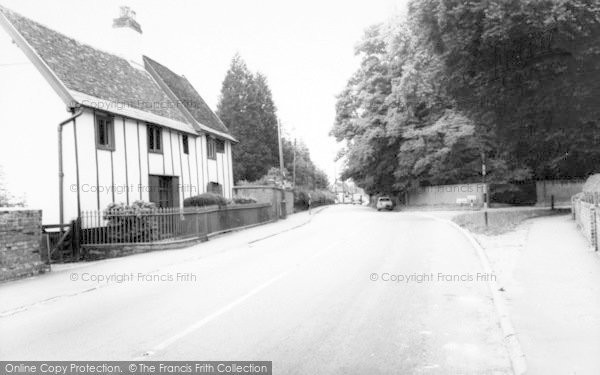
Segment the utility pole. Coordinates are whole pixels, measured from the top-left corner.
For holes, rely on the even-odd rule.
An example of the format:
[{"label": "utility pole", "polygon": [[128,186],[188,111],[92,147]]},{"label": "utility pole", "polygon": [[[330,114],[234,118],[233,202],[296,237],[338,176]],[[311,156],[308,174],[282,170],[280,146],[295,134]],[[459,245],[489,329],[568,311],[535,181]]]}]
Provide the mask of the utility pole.
[{"label": "utility pole", "polygon": [[292,181],[293,188],[295,188],[296,180],[296,138],[294,138],[293,153],[293,183]]},{"label": "utility pole", "polygon": [[283,149],[282,145],[281,128],[281,124],[279,119],[277,120],[278,128],[278,139],[279,151],[280,171],[281,178],[282,188],[284,184],[284,168]]},{"label": "utility pole", "polygon": [[489,194],[486,183],[486,165],[485,152],[483,151],[481,152],[482,170],[482,183],[484,187],[484,209],[487,209],[488,207],[489,198]]}]

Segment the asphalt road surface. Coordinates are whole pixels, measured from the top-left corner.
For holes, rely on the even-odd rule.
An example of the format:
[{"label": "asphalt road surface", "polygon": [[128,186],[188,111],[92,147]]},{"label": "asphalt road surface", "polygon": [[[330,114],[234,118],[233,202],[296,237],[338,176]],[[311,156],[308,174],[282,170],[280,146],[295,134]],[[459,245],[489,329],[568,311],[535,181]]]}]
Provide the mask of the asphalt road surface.
[{"label": "asphalt road surface", "polygon": [[[489,290],[483,272],[475,251],[461,233],[445,223],[411,213],[381,212],[359,206],[334,206],[321,211],[308,224],[256,242],[258,228],[223,236],[189,249],[158,252],[87,264],[34,279],[0,285],[0,348],[0,360],[91,360],[273,360],[274,374],[510,374],[510,364]],[[11,311],[2,308],[1,298],[16,298],[31,291],[56,290],[58,295]],[[111,280],[90,280],[113,275]]]}]

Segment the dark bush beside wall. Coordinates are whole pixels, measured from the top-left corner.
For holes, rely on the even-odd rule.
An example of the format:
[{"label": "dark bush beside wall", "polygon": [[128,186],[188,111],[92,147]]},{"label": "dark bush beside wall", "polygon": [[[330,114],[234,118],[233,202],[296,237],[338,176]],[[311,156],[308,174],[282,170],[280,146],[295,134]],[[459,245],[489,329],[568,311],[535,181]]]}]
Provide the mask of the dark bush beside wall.
[{"label": "dark bush beside wall", "polygon": [[296,210],[307,210],[309,205],[309,193],[311,197],[311,207],[315,207],[324,205],[333,204],[335,203],[335,196],[332,192],[325,190],[317,190],[295,189],[294,192],[294,206]]},{"label": "dark bush beside wall", "polygon": [[218,194],[212,193],[205,193],[187,198],[184,201],[184,207],[202,207],[218,205],[220,207],[226,206],[228,202],[224,197]]},{"label": "dark bush beside wall", "polygon": [[490,203],[513,205],[535,205],[537,200],[536,189],[536,185],[534,181],[529,182],[500,184],[490,184],[489,188],[490,190]]}]

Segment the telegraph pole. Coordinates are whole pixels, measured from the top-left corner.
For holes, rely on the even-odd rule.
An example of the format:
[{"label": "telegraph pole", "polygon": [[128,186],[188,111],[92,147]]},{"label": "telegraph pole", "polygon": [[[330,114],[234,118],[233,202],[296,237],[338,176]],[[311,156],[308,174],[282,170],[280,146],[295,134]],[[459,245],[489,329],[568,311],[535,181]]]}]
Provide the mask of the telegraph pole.
[{"label": "telegraph pole", "polygon": [[293,153],[293,186],[295,189],[296,177],[296,138],[294,138]]},{"label": "telegraph pole", "polygon": [[482,181],[484,188],[484,209],[488,209],[489,196],[489,192],[487,188],[486,181],[486,167],[485,152],[483,151],[481,152],[482,170]]},{"label": "telegraph pole", "polygon": [[283,187],[284,181],[284,167],[283,150],[282,143],[281,130],[281,126],[279,118],[277,121],[278,127],[278,136],[279,154],[280,168],[280,172],[282,185]]}]

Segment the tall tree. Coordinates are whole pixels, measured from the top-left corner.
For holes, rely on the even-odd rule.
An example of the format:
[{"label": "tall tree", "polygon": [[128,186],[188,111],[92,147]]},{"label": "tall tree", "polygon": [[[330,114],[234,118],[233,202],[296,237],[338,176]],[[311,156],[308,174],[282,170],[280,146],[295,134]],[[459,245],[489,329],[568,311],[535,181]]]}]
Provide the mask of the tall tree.
[{"label": "tall tree", "polygon": [[410,13],[419,31],[435,49],[443,63],[449,91],[460,109],[476,123],[478,134],[483,135],[485,150],[490,156],[503,161],[497,165],[506,179],[582,177],[596,169],[600,159],[600,150],[596,147],[600,128],[600,87],[596,78],[600,72],[600,51],[597,46],[600,35],[600,4],[594,0],[449,1],[445,0],[411,1]]},{"label": "tall tree", "polygon": [[235,181],[244,180],[254,181],[267,173],[270,168],[276,165],[277,157],[277,135],[275,107],[272,98],[266,79],[263,75],[254,75],[249,69],[241,57],[237,53],[232,60],[230,67],[223,82],[220,99],[217,110],[219,116],[232,133],[240,142],[233,147],[233,169]]},{"label": "tall tree", "polygon": [[[404,21],[396,20],[389,24],[373,26],[366,31],[363,40],[358,44],[356,53],[362,57],[361,65],[338,98],[336,121],[331,132],[339,141],[346,141],[346,150],[342,155],[347,163],[342,178],[351,178],[369,193],[394,193],[413,186],[446,183],[457,178],[474,179],[477,175],[473,161],[478,158],[472,138],[474,125],[455,109],[445,89],[441,62],[430,47],[419,42],[419,38]],[[460,154],[463,160],[457,164],[454,158]]]},{"label": "tall tree", "polygon": [[481,159],[485,156],[490,180],[499,182],[540,178],[582,177],[595,170],[600,162],[600,148],[596,147],[600,132],[600,86],[596,78],[600,72],[600,50],[596,47],[600,32],[600,4],[594,0],[526,0],[516,1],[488,0],[412,0],[409,5],[408,17],[368,28],[356,51],[362,63],[338,98],[335,123],[331,133],[346,146],[342,154],[347,164],[342,177],[351,178],[368,191],[393,193],[414,186],[478,181],[481,177]]},{"label": "tall tree", "polygon": [[293,176],[288,174],[293,172],[295,162],[296,180],[296,186],[311,189],[327,189],[329,185],[329,180],[326,173],[317,167],[314,163],[311,158],[309,149],[303,141],[299,141],[295,143],[284,138],[283,143],[284,165],[288,173],[287,179],[291,181]]},{"label": "tall tree", "polygon": [[258,112],[262,135],[262,138],[268,148],[270,158],[264,161],[274,167],[279,165],[278,131],[278,122],[276,112],[276,108],[266,76],[259,72],[258,72],[255,79],[257,98]]}]

